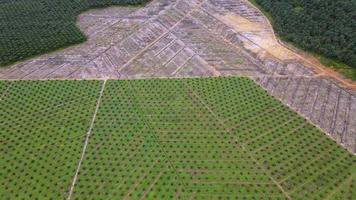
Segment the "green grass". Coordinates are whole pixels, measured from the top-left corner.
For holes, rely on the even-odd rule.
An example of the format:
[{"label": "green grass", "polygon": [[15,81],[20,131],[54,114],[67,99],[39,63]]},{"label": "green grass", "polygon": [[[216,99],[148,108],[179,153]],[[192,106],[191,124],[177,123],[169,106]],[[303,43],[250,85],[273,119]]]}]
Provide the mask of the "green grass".
[{"label": "green grass", "polygon": [[[122,81],[107,81],[94,126],[71,200],[72,199],[282,199],[289,197],[293,199],[356,199],[356,158],[338,145],[323,133],[276,100],[249,79],[245,78],[204,78],[202,79],[165,79]],[[3,97],[0,106],[1,115],[7,118],[0,121],[0,164],[0,199],[17,199],[21,197],[28,199],[63,199],[67,196],[83,146],[83,140],[89,126],[103,82],[93,81],[41,81],[25,82],[0,82],[0,93]]]},{"label": "green grass", "polygon": [[83,42],[87,39],[76,25],[76,17],[82,12],[91,8],[106,7],[112,5],[141,5],[148,0],[6,0],[2,0],[0,4],[0,66],[4,66],[45,53]]},{"label": "green grass", "polygon": [[319,59],[320,63],[321,63],[326,66],[329,67],[345,76],[347,78],[351,80],[356,81],[356,68],[353,68],[341,62],[319,55],[314,55]]}]

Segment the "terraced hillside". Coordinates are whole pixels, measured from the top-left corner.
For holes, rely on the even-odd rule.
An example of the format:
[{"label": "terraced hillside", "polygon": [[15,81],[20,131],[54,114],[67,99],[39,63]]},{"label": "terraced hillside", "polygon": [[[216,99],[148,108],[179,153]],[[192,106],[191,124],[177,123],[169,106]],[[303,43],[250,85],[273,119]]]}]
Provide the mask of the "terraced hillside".
[{"label": "terraced hillside", "polygon": [[246,0],[153,0],[145,8],[117,7],[89,11],[80,15],[78,19],[78,25],[88,37],[88,42],[64,50],[34,58],[7,68],[0,69],[0,79],[6,80],[79,79],[136,79],[158,77],[243,76],[252,78],[270,93],[304,117],[319,127],[331,137],[352,152],[356,151],[356,86],[345,81],[341,78],[302,56],[284,47],[275,36],[273,31],[266,18]]},{"label": "terraced hillside", "polygon": [[247,78],[198,78],[196,79],[167,79],[110,81],[0,81],[0,112],[3,117],[0,121],[0,186],[0,199],[205,199],[356,199],[356,158],[331,140],[323,133],[294,112],[271,96],[251,80]]}]

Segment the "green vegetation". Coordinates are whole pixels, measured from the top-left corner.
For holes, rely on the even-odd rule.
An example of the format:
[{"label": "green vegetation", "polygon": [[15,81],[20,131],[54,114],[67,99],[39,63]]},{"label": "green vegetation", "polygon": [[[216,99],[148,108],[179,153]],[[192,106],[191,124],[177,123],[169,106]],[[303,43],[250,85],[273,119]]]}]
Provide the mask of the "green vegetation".
[{"label": "green vegetation", "polygon": [[66,192],[75,172],[82,149],[84,139],[92,117],[97,97],[99,93],[100,82],[96,81],[89,82],[55,81],[33,81],[31,82],[23,81],[17,82],[0,82],[0,89],[0,199],[63,199]]},{"label": "green vegetation", "polygon": [[347,78],[352,79],[350,80],[356,81],[356,68],[353,68],[343,63],[335,61],[335,60],[327,58],[323,56],[317,55],[315,55],[323,65],[329,67],[338,72],[342,74]]},{"label": "green vegetation", "polygon": [[80,43],[87,40],[76,25],[76,17],[82,12],[90,8],[103,7],[111,5],[137,5],[146,2],[146,0],[2,0],[0,3],[0,66],[8,64],[28,58],[32,56],[41,54],[71,45]]},{"label": "green vegetation", "polygon": [[[356,1],[350,0],[328,0],[318,1],[296,0],[249,0],[262,9],[267,16],[271,19],[276,30],[281,37],[283,39],[294,44],[300,48],[322,56],[316,56],[327,66],[331,67],[344,74],[349,78],[356,80],[356,24],[354,23],[356,16]],[[328,62],[325,61],[327,57]]]},{"label": "green vegetation", "polygon": [[[289,199],[356,199],[356,157],[347,152],[317,129],[268,94],[251,80],[246,78],[205,78],[203,79],[165,79],[122,81],[107,81],[104,90],[94,125],[71,199]],[[0,112],[6,119],[0,121],[0,195],[1,199],[16,199],[22,197],[26,199],[63,199],[67,196],[83,146],[83,138],[88,130],[100,89],[104,82],[90,81],[66,81],[0,82]]]}]

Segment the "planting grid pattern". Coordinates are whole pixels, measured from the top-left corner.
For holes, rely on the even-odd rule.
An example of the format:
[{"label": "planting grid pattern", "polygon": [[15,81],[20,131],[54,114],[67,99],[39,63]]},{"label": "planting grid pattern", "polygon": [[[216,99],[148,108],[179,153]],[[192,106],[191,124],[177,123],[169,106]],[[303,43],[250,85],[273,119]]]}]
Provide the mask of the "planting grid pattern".
[{"label": "planting grid pattern", "polygon": [[336,141],[352,152],[356,153],[356,104],[356,91],[345,87],[335,79],[328,76],[319,69],[306,62],[287,50],[279,47],[273,32],[265,17],[246,0],[153,0],[146,6],[141,8],[133,7],[112,7],[105,9],[91,10],[82,14],[78,18],[78,25],[89,39],[85,43],[25,61],[7,68],[0,68],[0,79],[32,80],[47,79],[137,79],[157,77],[187,77],[238,76],[251,77],[271,94],[275,96],[298,113],[315,124]]},{"label": "planting grid pattern", "polygon": [[0,112],[2,117],[0,121],[0,199],[7,199],[267,199],[356,199],[356,158],[296,113],[271,96],[249,78],[213,78],[87,81],[0,81]]},{"label": "planting grid pattern", "polygon": [[76,168],[82,147],[84,137],[92,117],[100,85],[99,81],[84,82],[62,81],[52,81],[48,82],[38,81],[19,81],[15,82],[0,82],[0,157],[0,199],[62,199],[68,188]]}]

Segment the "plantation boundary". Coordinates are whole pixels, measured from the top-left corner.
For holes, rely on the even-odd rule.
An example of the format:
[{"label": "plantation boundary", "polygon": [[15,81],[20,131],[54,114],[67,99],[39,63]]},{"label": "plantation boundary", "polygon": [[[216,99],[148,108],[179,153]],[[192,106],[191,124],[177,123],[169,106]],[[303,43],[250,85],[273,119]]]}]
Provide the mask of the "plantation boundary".
[{"label": "plantation boundary", "polygon": [[70,200],[76,183],[80,170],[82,163],[85,157],[85,154],[90,137],[91,136],[94,125],[96,119],[97,113],[99,109],[103,93],[104,93],[106,82],[106,80],[104,80],[102,84],[102,85],[96,105],[95,110],[93,114],[92,120],[89,127],[84,143],[82,153],[80,159],[78,163],[77,169],[72,182],[68,195],[67,200]]}]

